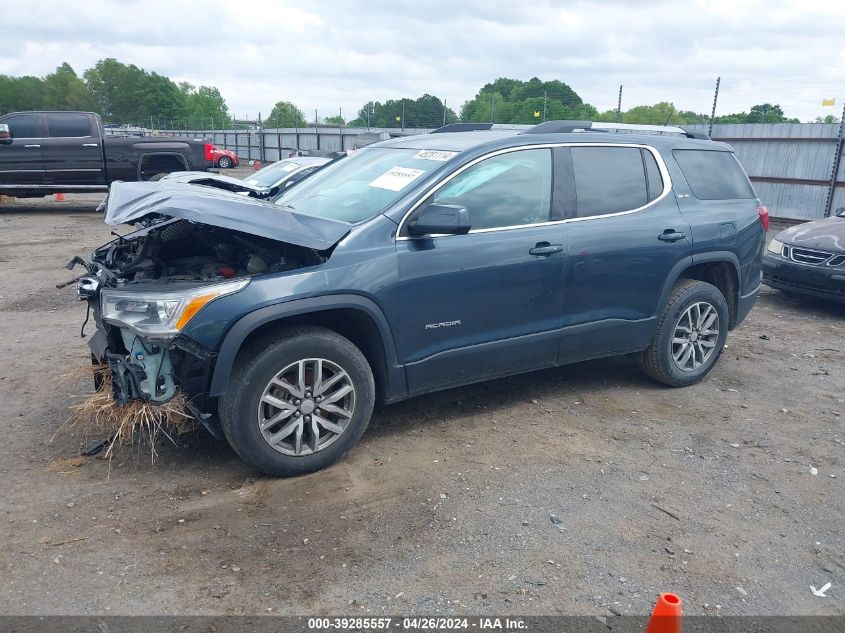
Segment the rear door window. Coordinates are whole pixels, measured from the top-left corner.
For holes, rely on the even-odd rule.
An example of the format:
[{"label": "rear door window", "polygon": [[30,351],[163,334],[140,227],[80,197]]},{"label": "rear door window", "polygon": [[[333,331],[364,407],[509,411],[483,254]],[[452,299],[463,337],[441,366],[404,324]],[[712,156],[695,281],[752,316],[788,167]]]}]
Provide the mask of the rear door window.
[{"label": "rear door window", "polygon": [[708,150],[674,150],[673,155],[681,170],[695,197],[702,200],[727,200],[756,198],[755,192],[732,152]]},{"label": "rear door window", "polygon": [[633,210],[646,205],[649,198],[642,155],[639,148],[623,147],[586,147],[572,146],[571,152],[576,192],[576,217],[587,217]]},{"label": "rear door window", "polygon": [[76,138],[87,137],[91,135],[90,120],[85,114],[64,113],[60,114],[47,114],[47,124],[49,137],[56,138]]},{"label": "rear door window", "polygon": [[35,114],[21,114],[6,118],[3,122],[8,124],[13,139],[28,139],[41,137],[39,115]]}]

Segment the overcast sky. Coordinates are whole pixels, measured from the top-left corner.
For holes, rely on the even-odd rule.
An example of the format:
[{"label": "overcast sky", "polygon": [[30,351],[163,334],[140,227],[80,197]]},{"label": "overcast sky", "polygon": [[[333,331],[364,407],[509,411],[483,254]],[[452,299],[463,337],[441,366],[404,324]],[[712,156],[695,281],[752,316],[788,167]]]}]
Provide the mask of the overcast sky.
[{"label": "overcast sky", "polygon": [[[723,0],[657,2],[652,0],[555,2],[540,0],[450,0],[446,1],[354,0],[333,2],[133,0],[25,0],[8,7],[0,19],[0,73],[45,75],[66,60],[80,73],[103,57],[112,57],[179,80],[218,86],[235,116],[267,114],[278,99],[291,100],[310,116],[319,107],[320,117],[337,113],[339,106],[350,119],[365,102],[431,93],[445,99],[456,110],[484,84],[498,77],[560,79],[600,110],[615,108],[618,85],[624,83],[623,109],[669,99],[680,109],[710,112],[716,75],[723,77],[717,114],[741,111],[758,102],[781,103],[787,115],[806,120],[825,114],[840,114],[845,93],[845,2],[833,0],[765,1]],[[821,107],[822,98],[836,97],[837,107]]]}]

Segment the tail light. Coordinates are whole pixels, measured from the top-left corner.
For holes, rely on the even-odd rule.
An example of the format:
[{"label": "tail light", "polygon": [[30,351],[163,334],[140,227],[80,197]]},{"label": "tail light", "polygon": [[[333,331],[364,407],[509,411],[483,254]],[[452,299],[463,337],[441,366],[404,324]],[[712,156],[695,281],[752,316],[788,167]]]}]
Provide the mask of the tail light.
[{"label": "tail light", "polygon": [[759,216],[760,221],[765,231],[767,232],[769,227],[769,212],[767,207],[762,205],[758,205],[757,209]]},{"label": "tail light", "polygon": [[210,143],[206,143],[204,147],[205,157],[206,160],[211,161],[213,160],[213,154],[212,154],[214,146]]}]

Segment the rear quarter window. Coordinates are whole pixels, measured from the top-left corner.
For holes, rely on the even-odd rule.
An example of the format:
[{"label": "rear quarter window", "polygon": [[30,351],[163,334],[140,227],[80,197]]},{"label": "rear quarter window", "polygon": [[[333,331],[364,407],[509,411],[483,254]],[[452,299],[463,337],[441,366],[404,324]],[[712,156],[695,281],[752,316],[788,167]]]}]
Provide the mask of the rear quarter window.
[{"label": "rear quarter window", "polygon": [[756,197],[754,190],[732,152],[709,150],[673,150],[673,155],[694,195],[698,199],[711,200],[751,199]]}]

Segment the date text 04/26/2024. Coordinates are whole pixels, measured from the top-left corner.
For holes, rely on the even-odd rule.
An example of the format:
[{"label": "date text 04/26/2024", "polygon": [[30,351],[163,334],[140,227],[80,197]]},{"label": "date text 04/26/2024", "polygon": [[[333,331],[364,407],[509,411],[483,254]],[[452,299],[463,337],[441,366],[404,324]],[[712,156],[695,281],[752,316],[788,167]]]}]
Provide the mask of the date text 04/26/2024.
[{"label": "date text 04/26/2024", "polygon": [[525,622],[520,619],[491,617],[466,618],[462,617],[412,617],[408,618],[368,617],[342,617],[338,618],[308,618],[308,628],[314,630],[388,630],[392,628],[398,628],[404,630],[467,630],[471,629],[484,630],[520,630],[526,627]]}]

